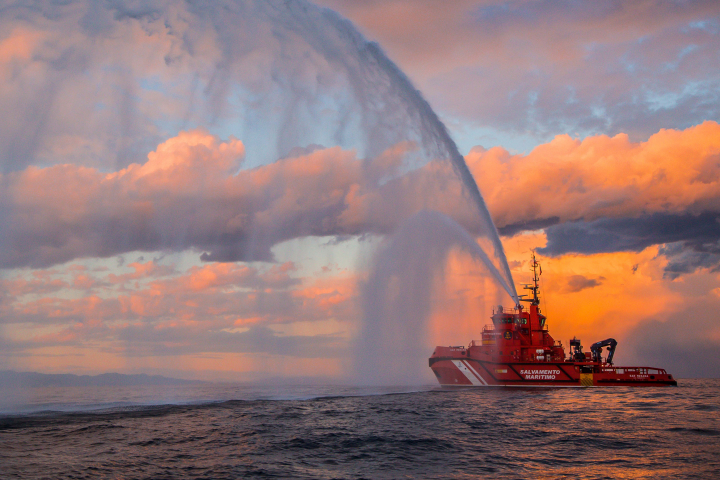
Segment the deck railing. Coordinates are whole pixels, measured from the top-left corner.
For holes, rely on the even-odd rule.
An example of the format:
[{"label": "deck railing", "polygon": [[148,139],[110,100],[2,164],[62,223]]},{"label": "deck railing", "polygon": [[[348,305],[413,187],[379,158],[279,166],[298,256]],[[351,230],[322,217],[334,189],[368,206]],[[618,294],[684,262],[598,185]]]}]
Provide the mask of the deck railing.
[{"label": "deck railing", "polygon": [[657,368],[641,367],[601,367],[600,372],[610,372],[620,374],[629,374],[652,375],[663,375],[667,374],[666,370]]},{"label": "deck railing", "polygon": [[513,307],[507,307],[499,306],[497,307],[493,307],[492,312],[493,314],[504,313],[510,314],[519,312],[519,310],[517,306]]}]

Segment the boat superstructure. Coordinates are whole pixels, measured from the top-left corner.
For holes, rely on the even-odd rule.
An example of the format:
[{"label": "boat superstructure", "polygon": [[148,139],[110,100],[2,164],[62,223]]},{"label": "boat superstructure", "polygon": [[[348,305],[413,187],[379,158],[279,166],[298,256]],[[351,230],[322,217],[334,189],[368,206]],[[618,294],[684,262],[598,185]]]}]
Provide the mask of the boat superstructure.
[{"label": "boat superstructure", "polygon": [[[473,341],[467,346],[437,346],[429,360],[429,364],[442,386],[539,386],[562,387],[619,386],[677,386],[676,380],[663,369],[650,367],[619,367],[612,364],[617,342],[611,338],[593,344],[588,352],[584,352],[580,340],[575,338],[569,341],[570,350],[567,355],[561,342],[554,339],[549,333],[545,315],[541,313],[539,295],[539,278],[542,269],[532,254],[533,284],[524,287],[532,293],[521,297],[519,301],[529,303],[528,309],[520,303],[509,309],[499,306],[493,310],[492,323],[483,328],[481,342]],[[607,358],[601,355],[607,346]]]}]

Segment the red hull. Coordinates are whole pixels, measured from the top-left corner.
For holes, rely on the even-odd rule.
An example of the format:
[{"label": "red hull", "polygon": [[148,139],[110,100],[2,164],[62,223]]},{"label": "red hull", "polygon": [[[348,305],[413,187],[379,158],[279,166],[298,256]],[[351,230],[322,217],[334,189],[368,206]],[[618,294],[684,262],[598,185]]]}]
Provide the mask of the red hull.
[{"label": "red hull", "polygon": [[597,366],[585,363],[565,362],[550,363],[546,362],[504,363],[480,360],[463,355],[447,355],[458,348],[438,347],[430,360],[430,366],[442,386],[475,386],[534,387],[588,387],[611,386],[674,386],[678,383],[665,370],[646,367],[623,367]]}]

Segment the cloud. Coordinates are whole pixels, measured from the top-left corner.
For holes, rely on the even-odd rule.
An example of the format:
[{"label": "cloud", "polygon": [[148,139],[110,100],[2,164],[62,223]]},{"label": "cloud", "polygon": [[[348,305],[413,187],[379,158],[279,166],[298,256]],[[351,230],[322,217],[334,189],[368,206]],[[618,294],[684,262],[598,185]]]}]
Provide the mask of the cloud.
[{"label": "cloud", "polygon": [[670,260],[664,268],[666,278],[674,279],[702,268],[707,268],[713,271],[720,269],[720,212],[706,212],[699,215],[679,215],[655,214],[642,216],[638,218],[603,219],[587,222],[571,222],[546,228],[547,242],[546,246],[538,249],[540,253],[556,256],[571,253],[581,253],[586,254],[623,251],[640,251],[652,245],[663,245],[658,252]]},{"label": "cloud", "polygon": [[[44,267],[78,258],[115,256],[129,251],[198,250],[203,261],[273,260],[270,248],[281,241],[308,236],[343,236],[393,232],[401,222],[422,210],[436,210],[451,216],[469,231],[478,232],[482,225],[450,166],[440,160],[403,173],[404,160],[416,150],[412,143],[399,143],[372,160],[359,160],[353,151],[317,147],[257,168],[241,169],[246,146],[234,137],[225,142],[201,129],[182,133],[161,143],[143,164],[132,164],[116,172],[104,173],[97,169],[72,165],[29,168],[2,176],[0,194],[8,227],[3,233],[0,265]],[[503,149],[475,149],[467,158],[500,231],[507,235],[530,229],[546,228],[548,243],[542,251],[547,254],[638,251],[650,245],[681,241],[698,251],[719,240],[720,224],[716,221],[720,207],[720,124],[708,122],[683,131],[663,130],[642,143],[632,143],[625,136],[588,138],[581,141],[562,136],[526,155],[511,155]]]},{"label": "cloud", "polygon": [[720,240],[714,244],[704,245],[699,245],[694,242],[683,242],[673,243],[665,245],[659,250],[659,254],[663,255],[669,259],[668,263],[665,269],[665,276],[672,280],[679,278],[681,275],[694,272],[699,269],[707,268],[712,272],[720,271]]},{"label": "cloud", "polygon": [[469,121],[483,127],[544,137],[566,132],[589,134],[626,132],[634,139],[644,138],[662,128],[684,128],[718,116],[720,75],[712,66],[718,62],[720,18],[715,3],[711,0],[682,5],[659,1],[624,3],[605,1],[586,3],[546,1],[529,2],[491,1],[421,2],[406,0],[351,2],[340,0],[321,0],[322,4],[336,9],[354,21],[372,38],[378,39],[394,59],[407,70],[434,105],[466,127]]},{"label": "cloud", "polygon": [[0,257],[0,267],[45,267],[79,258],[108,257],[132,251],[181,251],[195,248],[203,261],[273,261],[272,246],[282,241],[308,236],[342,236],[392,232],[401,221],[424,209],[435,209],[451,214],[472,230],[479,230],[480,220],[451,167],[441,160],[402,174],[403,161],[416,150],[411,143],[398,144],[372,160],[356,158],[355,152],[337,148],[313,149],[310,153],[281,159],[271,164],[249,169],[240,169],[245,152],[243,142],[232,138],[225,142],[201,129],[180,134],[161,143],[144,164],[133,164],[116,172],[104,173],[98,169],[67,164],[41,168],[32,166],[0,177],[0,194],[7,226],[0,241],[3,247]]},{"label": "cloud", "polygon": [[541,230],[559,223],[561,217],[555,216],[549,218],[533,220],[524,220],[499,227],[498,230],[501,235],[511,237],[520,232]]},{"label": "cloud", "polygon": [[[183,248],[202,237],[206,245],[213,243],[207,236],[223,207],[220,192],[213,193],[213,188],[223,188],[245,154],[243,144],[235,139],[220,143],[215,137],[197,131],[184,133],[161,144],[144,165],[134,164],[120,171],[106,174],[96,169],[67,164],[43,168],[31,167],[2,177],[1,195],[7,222],[2,240],[5,253],[0,256],[0,264],[4,267],[28,266],[41,267],[83,257],[105,257],[132,250],[158,250],[164,248]],[[215,210],[197,211],[204,206]]]},{"label": "cloud", "polygon": [[708,211],[720,211],[720,124],[710,121],[682,130],[661,130],[642,142],[633,142],[624,134],[611,137],[601,135],[578,140],[566,135],[559,136],[550,142],[537,147],[527,154],[512,155],[506,150],[498,147],[490,149],[476,148],[466,158],[499,228],[530,222],[557,223],[580,220],[590,221],[602,218],[635,217],[657,213],[676,215],[699,214]]},{"label": "cloud", "polygon": [[635,218],[601,219],[590,222],[570,222],[546,228],[548,244],[540,250],[543,254],[560,255],[567,253],[593,253],[623,251],[640,251],[649,246],[653,245],[683,241],[690,245],[700,245],[717,242],[720,236],[720,212],[708,212],[697,215],[688,214],[682,215],[672,215],[656,213]]},{"label": "cloud", "polygon": [[[295,265],[290,262],[256,267],[233,263],[215,263],[192,267],[181,273],[171,266],[150,262],[126,266],[130,272],[123,274],[83,270],[79,273],[91,285],[92,293],[83,292],[88,287],[83,283],[57,282],[73,269],[32,271],[33,282],[29,284],[22,275],[5,280],[3,286],[7,288],[1,303],[3,323],[7,328],[3,342],[14,347],[7,352],[34,352],[44,349],[70,348],[75,350],[96,349],[127,357],[170,356],[194,355],[207,352],[226,353],[258,353],[305,358],[340,357],[347,348],[347,325],[356,315],[354,277],[345,273],[325,280],[297,277]],[[299,330],[283,333],[277,326],[305,321],[321,326],[305,333]],[[324,333],[321,324],[329,319],[340,319],[347,324],[337,323]]]},{"label": "cloud", "polygon": [[589,278],[582,275],[572,275],[567,278],[567,284],[565,290],[570,293],[575,293],[586,289],[590,289],[598,286],[602,284],[605,278],[601,276],[596,278]]},{"label": "cloud", "polygon": [[[589,137],[579,141],[562,135],[524,155],[513,155],[501,148],[485,149],[476,147],[467,158],[501,233],[512,236],[523,230],[545,229],[548,243],[539,251],[549,255],[627,251],[640,251],[651,245],[680,242],[696,261],[708,265],[717,258],[703,253],[713,253],[720,236],[720,125],[714,122],[706,122],[684,130],[661,130],[644,142],[631,142],[626,135]],[[689,268],[690,263],[684,261],[682,267],[677,261],[668,265],[668,274],[676,276]]]},{"label": "cloud", "polygon": [[113,171],[141,161],[159,142],[200,125],[225,139],[232,133],[245,141],[250,167],[268,163],[314,144],[355,148],[360,158],[371,158],[401,142],[409,139],[424,147],[415,160],[426,162],[440,146],[429,132],[426,112],[414,89],[406,88],[404,75],[387,62],[377,45],[366,42],[353,26],[335,13],[302,0],[282,2],[220,0],[210,3],[190,3],[179,0],[157,0],[140,7],[120,1],[97,2],[89,0],[28,4],[6,0],[0,24],[0,92],[0,109],[9,114],[0,120],[0,172],[16,172],[31,165],[44,166],[69,163]]}]

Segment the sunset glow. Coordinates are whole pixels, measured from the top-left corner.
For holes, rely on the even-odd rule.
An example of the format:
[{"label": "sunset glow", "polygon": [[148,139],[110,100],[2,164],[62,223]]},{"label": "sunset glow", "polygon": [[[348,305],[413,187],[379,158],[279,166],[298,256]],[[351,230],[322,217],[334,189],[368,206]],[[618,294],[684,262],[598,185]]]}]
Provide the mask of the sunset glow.
[{"label": "sunset glow", "polygon": [[[0,139],[2,226],[0,238],[0,369],[54,373],[156,373],[184,378],[254,381],[305,377],[347,382],[363,317],[363,294],[377,249],[415,213],[435,209],[455,219],[489,251],[480,220],[453,168],[419,137],[409,117],[388,115],[397,107],[383,92],[382,118],[373,108],[382,101],[353,94],[357,78],[336,68],[340,61],[302,38],[301,27],[273,35],[272,8],[247,9],[247,23],[236,28],[214,13],[171,0],[146,11],[79,1],[38,11],[20,6],[0,18]],[[618,358],[624,363],[660,361],[678,376],[720,376],[720,343],[720,110],[719,10],[700,2],[675,10],[649,2],[610,9],[537,7],[538,22],[501,2],[322,1],[318,2],[350,18],[369,39],[377,42],[424,94],[458,144],[498,230],[518,289],[531,278],[530,253],[535,251],[542,266],[542,305],[555,338],[564,342],[577,334],[586,344],[612,336],[619,341]],[[434,274],[426,346],[463,344],[479,337],[494,305],[513,303],[469,253],[454,248]]]}]

